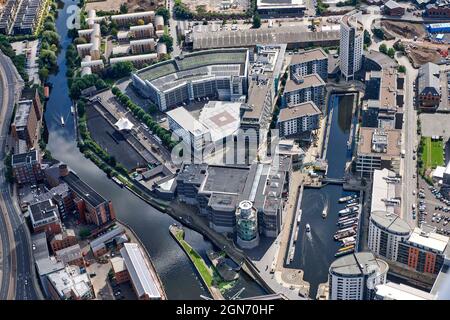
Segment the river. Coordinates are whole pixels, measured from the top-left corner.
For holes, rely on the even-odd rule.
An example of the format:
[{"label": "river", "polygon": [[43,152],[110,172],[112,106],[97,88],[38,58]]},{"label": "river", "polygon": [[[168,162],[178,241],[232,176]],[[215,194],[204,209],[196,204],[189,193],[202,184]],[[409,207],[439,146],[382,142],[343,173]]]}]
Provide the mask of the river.
[{"label": "river", "polygon": [[[332,237],[337,230],[338,211],[345,206],[338,203],[338,199],[344,195],[349,195],[353,193],[344,191],[340,185],[327,185],[319,189],[313,188],[305,188],[303,194],[301,205],[302,209],[302,215],[294,259],[290,266],[304,270],[304,280],[310,283],[310,298],[315,299],[318,285],[328,281],[328,270],[330,265],[335,259],[334,255],[340,247],[338,242],[334,241]],[[332,95],[329,104],[329,115],[332,109],[332,116],[328,146],[326,157],[329,165],[327,175],[331,178],[343,178],[345,165],[351,155],[350,151],[342,152],[347,149],[347,142],[349,137],[352,120],[353,96],[344,96]],[[328,215],[325,219],[321,218],[324,206],[328,206]],[[307,234],[305,230],[306,223],[311,226],[311,233]]]},{"label": "river", "polygon": [[[199,299],[201,295],[210,295],[201,283],[193,266],[190,261],[169,234],[168,227],[175,222],[171,217],[160,212],[141,200],[126,189],[120,188],[89,160],[84,157],[77,148],[74,119],[70,112],[71,102],[68,93],[66,74],[65,55],[67,46],[71,44],[71,40],[67,35],[66,21],[68,16],[66,9],[70,5],[66,3],[60,8],[56,24],[61,40],[61,51],[58,57],[59,72],[48,79],[54,85],[46,107],[45,118],[49,133],[48,149],[54,158],[66,163],[87,183],[105,197],[112,200],[118,218],[130,226],[138,236],[148,251],[164,285],[169,299]],[[264,290],[247,276],[241,272],[241,278],[235,287],[227,294],[231,295],[242,287],[246,288],[240,297],[246,297],[263,294]],[[202,235],[186,228],[186,239],[202,256],[206,257],[206,251],[213,247],[212,243],[204,239]],[[61,115],[65,120],[65,126],[61,128],[60,123]]]}]

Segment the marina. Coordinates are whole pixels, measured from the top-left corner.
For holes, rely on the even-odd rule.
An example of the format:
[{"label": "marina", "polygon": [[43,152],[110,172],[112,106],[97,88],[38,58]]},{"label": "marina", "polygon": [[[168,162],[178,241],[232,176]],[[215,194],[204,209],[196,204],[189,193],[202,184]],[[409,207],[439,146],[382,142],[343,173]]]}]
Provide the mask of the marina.
[{"label": "marina", "polygon": [[[329,183],[319,188],[304,188],[301,202],[302,216],[299,228],[298,239],[295,244],[294,258],[289,263],[289,267],[301,269],[304,273],[303,280],[310,283],[309,296],[315,298],[319,284],[327,282],[328,278],[328,270],[331,263],[336,259],[335,255],[341,247],[343,239],[355,236],[357,232],[353,229],[339,235],[339,241],[333,241],[337,228],[338,218],[353,218],[357,216],[358,212],[351,212],[343,216],[339,216],[338,212],[346,207],[348,200],[356,199],[358,195],[351,191],[344,190],[342,184]],[[347,151],[346,145],[349,135],[352,122],[352,113],[354,101],[354,95],[332,95],[330,98],[328,114],[333,116],[328,120],[329,139],[327,143],[326,158],[328,162],[327,179],[338,181],[344,177],[346,164],[351,158],[351,152],[342,152],[343,147]],[[310,225],[311,232],[306,233],[306,224]],[[326,220],[322,217],[325,207],[327,214]],[[343,251],[343,255],[349,251]]]}]

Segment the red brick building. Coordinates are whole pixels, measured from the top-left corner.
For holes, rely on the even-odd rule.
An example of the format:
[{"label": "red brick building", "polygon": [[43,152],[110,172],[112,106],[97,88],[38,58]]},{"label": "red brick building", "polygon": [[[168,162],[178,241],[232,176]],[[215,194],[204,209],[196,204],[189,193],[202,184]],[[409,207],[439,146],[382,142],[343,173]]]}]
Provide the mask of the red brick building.
[{"label": "red brick building", "polygon": [[67,230],[60,233],[54,235],[53,237],[50,241],[50,245],[53,253],[55,253],[55,252],[77,244],[78,242],[74,230],[70,229],[67,229]]},{"label": "red brick building", "polygon": [[396,2],[392,0],[388,0],[384,5],[384,14],[391,16],[403,16],[405,13],[405,8],[401,6]]},{"label": "red brick building", "polygon": [[425,11],[425,15],[431,18],[450,18],[450,6],[443,5],[439,6],[435,5],[430,5],[429,7],[428,5]]}]

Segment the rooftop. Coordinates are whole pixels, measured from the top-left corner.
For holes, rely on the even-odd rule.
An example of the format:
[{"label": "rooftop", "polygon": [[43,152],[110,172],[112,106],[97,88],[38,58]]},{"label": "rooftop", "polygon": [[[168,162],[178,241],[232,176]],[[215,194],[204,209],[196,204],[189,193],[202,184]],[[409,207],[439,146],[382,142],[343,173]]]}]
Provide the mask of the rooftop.
[{"label": "rooftop", "polygon": [[38,160],[38,151],[36,150],[32,150],[30,151],[25,153],[17,154],[13,154],[12,157],[12,165],[19,165],[30,164]]},{"label": "rooftop", "polygon": [[[358,155],[372,155],[384,157],[399,157],[401,152],[401,130],[397,129],[381,130],[377,128],[361,127],[360,130],[360,134],[358,146]],[[385,132],[387,141],[386,152],[374,152],[372,147],[372,143],[373,135],[377,132]]]},{"label": "rooftop", "polygon": [[433,63],[429,62],[419,67],[418,80],[418,90],[419,94],[425,94],[430,93],[434,95],[440,95],[440,83],[439,78],[440,70],[439,66]]},{"label": "rooftop", "polygon": [[51,218],[58,219],[58,209],[56,205],[54,204],[52,200],[43,200],[45,201],[38,202],[29,206],[29,210],[31,219],[33,224],[37,224],[41,221],[46,220]]},{"label": "rooftop", "polygon": [[385,212],[381,211],[372,211],[370,217],[370,218],[377,226],[381,227],[391,233],[398,235],[405,235],[405,236],[409,235],[412,230],[411,226],[404,220],[397,215],[393,214],[389,214]]},{"label": "rooftop", "polygon": [[285,92],[289,92],[298,90],[311,87],[324,86],[325,86],[325,83],[318,74],[311,74],[302,77],[298,79],[298,81],[291,79],[290,79],[286,82],[285,91]]},{"label": "rooftop", "polygon": [[389,170],[385,168],[381,170],[374,170],[373,176],[371,204],[371,211],[378,211],[385,212],[389,214],[398,215],[400,214],[401,206],[401,180],[394,172]]},{"label": "rooftop", "polygon": [[148,263],[146,258],[142,250],[138,244],[134,243],[125,243],[123,248],[120,251],[135,288],[136,292],[139,297],[146,295],[151,299],[161,299],[162,297],[159,281],[153,269]]},{"label": "rooftop", "polygon": [[360,277],[371,274],[373,271],[372,267],[377,268],[380,273],[387,272],[388,268],[387,263],[380,259],[376,259],[372,252],[358,252],[356,253],[349,254],[335,260],[330,267],[330,272],[339,276],[350,277]]},{"label": "rooftop", "polygon": [[91,241],[90,244],[91,248],[95,248],[105,243],[106,242],[110,241],[114,238],[121,235],[121,234],[125,233],[125,231],[123,227],[119,226],[115,228],[114,229],[107,232],[101,236]]},{"label": "rooftop", "polygon": [[382,300],[434,300],[435,296],[433,294],[408,286],[403,284],[399,284],[390,282],[376,286],[376,295],[384,298]]},{"label": "rooftop", "polygon": [[248,175],[250,169],[246,166],[223,166],[209,165],[206,178],[201,188],[201,192],[215,192],[236,194],[240,194],[244,188]]},{"label": "rooftop", "polygon": [[449,241],[449,237],[432,232],[425,232],[419,228],[414,228],[413,232],[408,239],[408,242],[417,246],[431,249],[440,253],[444,253],[445,250]]},{"label": "rooftop", "polygon": [[178,108],[171,110],[166,113],[168,117],[172,119],[187,132],[191,133],[194,137],[206,135],[209,131],[202,123],[197,120],[183,107],[178,107]]},{"label": "rooftop", "polygon": [[33,105],[33,101],[31,100],[22,100],[17,103],[16,111],[14,119],[14,124],[16,128],[24,127],[27,126],[29,114],[32,109]]},{"label": "rooftop", "polygon": [[100,195],[93,189],[83,181],[75,174],[71,172],[66,176],[62,177],[62,180],[67,183],[70,188],[74,192],[85,201],[94,207],[96,207],[108,201]]},{"label": "rooftop", "polygon": [[320,115],[321,113],[320,109],[316,106],[314,102],[310,101],[299,104],[290,106],[288,106],[280,110],[279,117],[279,121],[281,122],[302,117],[307,116],[309,116]]},{"label": "rooftop", "polygon": [[121,257],[114,257],[110,259],[110,262],[115,273],[121,272],[127,270],[124,259]]},{"label": "rooftop", "polygon": [[86,273],[81,274],[78,267],[70,266],[62,270],[52,273],[48,275],[48,279],[51,284],[62,300],[63,299],[69,299],[73,296],[80,299],[87,299],[91,298],[92,292],[91,287],[91,283],[88,274]]},{"label": "rooftop", "polygon": [[79,244],[75,244],[75,245],[59,250],[55,252],[55,255],[57,259],[65,264],[70,264],[70,262],[83,257],[81,248]]},{"label": "rooftop", "polygon": [[312,61],[319,60],[328,59],[328,56],[322,48],[315,48],[315,49],[304,51],[298,53],[293,55],[291,58],[291,65],[293,65],[307,62]]}]

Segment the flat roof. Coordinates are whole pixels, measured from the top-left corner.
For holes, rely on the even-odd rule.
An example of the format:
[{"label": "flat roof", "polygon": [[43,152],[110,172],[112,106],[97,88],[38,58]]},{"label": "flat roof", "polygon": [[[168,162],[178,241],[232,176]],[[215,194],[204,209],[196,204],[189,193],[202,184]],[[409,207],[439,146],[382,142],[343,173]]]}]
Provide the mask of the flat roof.
[{"label": "flat roof", "polygon": [[394,233],[398,235],[400,234],[405,235],[409,235],[412,230],[411,226],[404,220],[399,216],[395,214],[388,214],[387,212],[379,211],[374,211],[370,213],[370,218],[376,225],[380,226],[389,232]]},{"label": "flat roof", "polygon": [[279,121],[281,122],[302,117],[306,116],[310,116],[319,115],[322,113],[318,107],[316,106],[314,102],[310,101],[299,104],[285,107],[281,109],[279,115]]},{"label": "flat roof", "polygon": [[[401,130],[397,129],[386,129],[384,130],[376,128],[366,127],[361,127],[358,148],[358,155],[374,155],[384,157],[399,157],[401,152]],[[372,150],[372,137],[375,131],[384,131],[387,135],[387,152],[383,153],[384,152],[377,153]]]},{"label": "flat roof", "polygon": [[408,242],[416,245],[432,249],[442,253],[444,252],[446,248],[450,238],[446,236],[431,232],[426,233],[421,229],[416,227],[413,231],[408,239]]},{"label": "flat roof", "polygon": [[328,56],[322,48],[316,48],[309,50],[300,52],[295,54],[291,56],[291,63],[289,64],[293,65],[317,60],[328,60]]},{"label": "flat roof", "polygon": [[61,262],[70,264],[71,261],[82,258],[82,252],[81,248],[79,244],[76,244],[60,250],[59,250],[55,252],[55,255]]},{"label": "flat roof", "polygon": [[186,131],[190,132],[193,136],[201,136],[207,134],[209,131],[202,123],[197,120],[183,107],[179,107],[177,108],[166,112],[166,115],[174,121],[181,127]]},{"label": "flat roof", "polygon": [[361,276],[370,274],[371,270],[370,266],[374,266],[379,268],[379,272],[382,273],[386,272],[388,269],[387,263],[380,259],[376,259],[372,252],[358,252],[346,255],[337,259],[331,264],[329,271],[339,276],[350,277]]},{"label": "flat roof", "polygon": [[33,101],[31,100],[23,100],[18,102],[14,119],[14,125],[18,128],[27,126],[28,120],[30,113],[31,109],[33,106]]},{"label": "flat roof", "polygon": [[124,259],[121,257],[114,257],[110,259],[110,262],[112,266],[114,273],[122,272],[123,271],[127,270]]},{"label": "flat roof", "polygon": [[247,179],[249,172],[249,166],[227,166],[211,165],[208,166],[207,175],[202,186],[200,190],[203,192],[216,192],[236,194],[240,194],[244,189]]},{"label": "flat roof", "polygon": [[389,283],[381,284],[376,286],[376,295],[384,298],[384,300],[434,300],[435,296],[433,294],[408,286],[403,284],[399,284],[391,282],[387,282]]},{"label": "flat roof", "polygon": [[28,152],[19,154],[13,154],[12,157],[12,165],[25,164],[29,164],[38,160],[38,154],[37,150],[33,150]]},{"label": "flat roof", "polygon": [[155,272],[152,267],[148,264],[147,260],[142,250],[138,244],[134,243],[125,243],[123,248],[120,251],[125,263],[127,269],[129,273],[135,289],[139,298],[146,294],[150,298],[156,299],[161,298],[160,285]]},{"label": "flat roof", "polygon": [[122,226],[117,226],[116,228],[91,241],[90,244],[91,248],[94,248],[105,243],[122,234],[126,231],[125,230]]},{"label": "flat roof", "polygon": [[265,83],[260,83],[256,81],[252,81],[249,88],[248,93],[247,108],[244,112],[242,119],[245,120],[253,119],[254,120],[259,121],[262,115],[264,103],[268,94],[270,94],[269,90],[272,90],[271,81],[269,80]]},{"label": "flat roof", "polygon": [[290,79],[286,82],[285,91],[285,92],[289,92],[298,90],[311,87],[324,86],[325,86],[325,83],[319,75],[314,73],[314,74],[307,75],[300,78],[300,81],[296,81],[292,79]]},{"label": "flat roof", "polygon": [[30,216],[33,223],[34,224],[42,220],[45,220],[53,217],[56,218],[58,217],[57,213],[58,211],[57,207],[53,202],[53,201],[50,199],[35,203],[29,206]]},{"label": "flat roof", "polygon": [[437,300],[450,300],[450,269],[449,262],[447,259],[450,258],[450,257],[446,257],[446,259],[438,275],[432,288],[431,293],[435,295]]},{"label": "flat roof", "polygon": [[401,180],[394,172],[389,170],[385,168],[381,170],[374,170],[373,175],[371,203],[371,211],[378,211],[399,215],[401,208]]},{"label": "flat roof", "polygon": [[80,197],[85,201],[92,205],[94,208],[108,201],[99,194],[92,188],[83,181],[75,174],[73,172],[69,172],[67,176],[62,177],[63,181],[67,183],[70,189],[76,193]]},{"label": "flat roof", "polygon": [[212,142],[220,141],[224,138],[233,134],[240,128],[240,113],[242,102],[215,101],[209,101],[202,109],[198,120],[210,131]]}]

